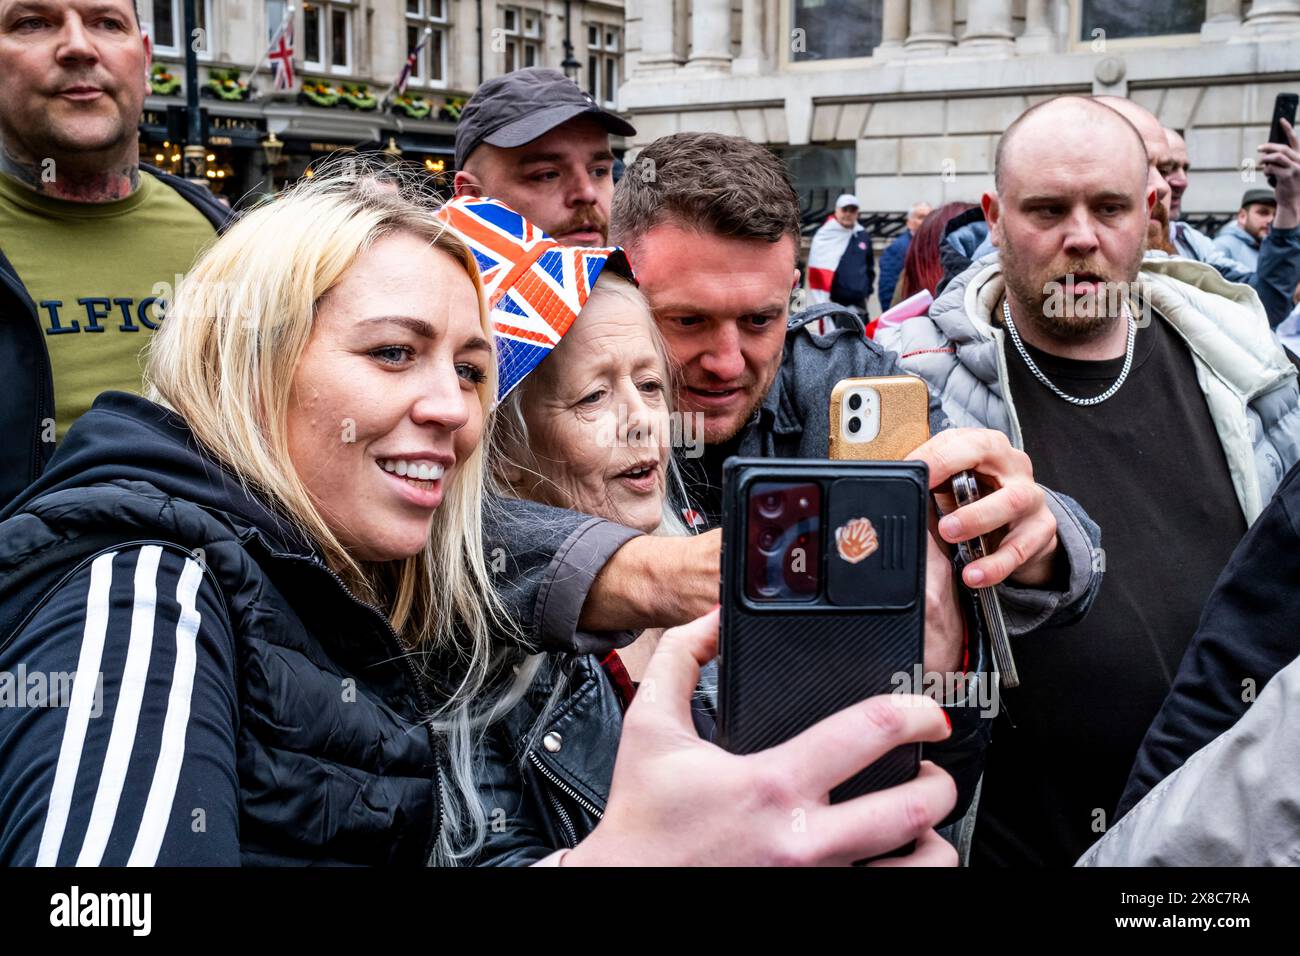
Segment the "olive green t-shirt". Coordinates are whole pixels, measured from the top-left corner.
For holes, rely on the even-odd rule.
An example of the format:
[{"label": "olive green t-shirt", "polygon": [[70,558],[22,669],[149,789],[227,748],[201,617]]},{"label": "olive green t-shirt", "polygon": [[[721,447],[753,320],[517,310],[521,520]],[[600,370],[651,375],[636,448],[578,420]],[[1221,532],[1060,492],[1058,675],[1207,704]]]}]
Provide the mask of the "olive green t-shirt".
[{"label": "olive green t-shirt", "polygon": [[35,303],[52,367],[58,440],[103,390],[141,391],[142,350],[161,319],[162,307],[181,276],[190,269],[198,253],[216,232],[204,215],[173,189],[142,169],[139,188],[127,198],[105,203],[79,203],[42,196],[0,173],[0,246]]}]

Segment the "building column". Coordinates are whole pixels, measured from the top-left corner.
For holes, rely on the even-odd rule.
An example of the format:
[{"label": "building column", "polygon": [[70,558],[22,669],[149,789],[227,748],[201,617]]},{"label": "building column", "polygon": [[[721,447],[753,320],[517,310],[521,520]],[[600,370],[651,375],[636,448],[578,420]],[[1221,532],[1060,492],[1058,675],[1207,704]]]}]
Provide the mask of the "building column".
[{"label": "building column", "polygon": [[655,0],[641,0],[641,51],[636,64],[636,72],[650,72],[676,68],[681,62],[674,52],[674,28],[673,5]]},{"label": "building column", "polygon": [[1053,0],[1026,0],[1025,26],[1022,35],[1015,40],[1018,51],[1024,53],[1054,52],[1057,48],[1058,40],[1053,24]]},{"label": "building column", "polygon": [[740,55],[733,64],[733,72],[751,75],[760,73],[766,59],[763,40],[764,32],[764,0],[742,0],[742,11],[741,16],[742,30]]},{"label": "building column", "polygon": [[1206,11],[1206,19],[1202,26],[1201,33],[1203,39],[1221,39],[1236,34],[1241,25],[1242,0],[1207,0]]},{"label": "building column", "polygon": [[884,0],[882,22],[882,42],[873,52],[873,56],[885,58],[899,55],[903,50],[908,31],[908,0]]},{"label": "building column", "polygon": [[692,5],[691,50],[687,67],[694,69],[717,71],[728,71],[731,65],[730,14],[730,0],[696,0]]},{"label": "building column", "polygon": [[1251,27],[1276,26],[1300,26],[1300,0],[1255,0],[1246,16],[1246,24]]},{"label": "building column", "polygon": [[933,54],[943,54],[955,44],[954,29],[953,0],[910,0],[910,31],[904,47],[908,53]]},{"label": "building column", "polygon": [[1014,47],[1014,34],[1012,30],[1012,0],[968,0],[966,30],[960,41],[960,47],[964,50],[1010,53]]}]

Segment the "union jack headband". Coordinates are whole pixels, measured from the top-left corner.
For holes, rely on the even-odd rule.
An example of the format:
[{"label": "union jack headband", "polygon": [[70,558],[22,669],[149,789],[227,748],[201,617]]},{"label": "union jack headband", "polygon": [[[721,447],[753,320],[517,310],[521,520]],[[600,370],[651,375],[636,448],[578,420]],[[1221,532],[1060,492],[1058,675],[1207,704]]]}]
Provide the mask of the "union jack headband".
[{"label": "union jack headband", "polygon": [[579,315],[604,268],[610,264],[615,272],[635,281],[625,255],[620,247],[585,248],[562,245],[501,201],[485,198],[459,197],[443,205],[438,213],[439,218],[471,248],[480,270],[497,349],[499,403],[554,349]]}]

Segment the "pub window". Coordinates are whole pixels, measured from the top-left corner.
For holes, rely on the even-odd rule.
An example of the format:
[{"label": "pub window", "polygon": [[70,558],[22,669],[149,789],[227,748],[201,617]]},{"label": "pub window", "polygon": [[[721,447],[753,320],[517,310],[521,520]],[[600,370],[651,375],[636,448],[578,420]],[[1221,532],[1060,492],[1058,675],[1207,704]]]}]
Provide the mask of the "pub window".
[{"label": "pub window", "polygon": [[269,46],[284,20],[289,0],[266,0],[266,41]]},{"label": "pub window", "polygon": [[313,70],[327,70],[334,73],[347,74],[352,73],[354,60],[354,33],[355,3],[333,2],[303,3],[303,29],[302,44],[304,67]]},{"label": "pub window", "polygon": [[417,86],[445,87],[447,82],[447,65],[448,31],[445,0],[406,0],[406,18],[407,54],[423,40],[425,29],[430,31],[428,39],[416,60],[409,84]]},{"label": "pub window", "polygon": [[[167,56],[181,56],[192,41],[185,33],[183,0],[153,0],[149,6],[150,15],[149,32],[155,53]],[[213,55],[212,47],[214,39],[208,34],[209,24],[213,23],[212,12],[212,0],[201,0],[196,5],[196,27],[203,31],[196,52],[199,59],[211,59]]]}]

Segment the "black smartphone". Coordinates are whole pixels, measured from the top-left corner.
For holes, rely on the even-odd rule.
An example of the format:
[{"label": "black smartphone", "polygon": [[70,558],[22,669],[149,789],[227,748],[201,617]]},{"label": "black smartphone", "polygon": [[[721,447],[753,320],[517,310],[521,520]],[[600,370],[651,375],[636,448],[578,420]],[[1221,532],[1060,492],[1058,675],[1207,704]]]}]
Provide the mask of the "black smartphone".
[{"label": "black smartphone", "polygon": [[[923,663],[928,469],[922,462],[836,461],[730,458],[723,467],[723,582],[719,660],[718,743],[733,753],[753,753],[786,741],[829,715],[867,698],[905,688],[917,693]],[[920,744],[908,744],[895,749],[831,791],[832,803],[890,787],[917,776]]]},{"label": "black smartphone", "polygon": [[[1297,108],[1300,101],[1300,95],[1293,93],[1280,93],[1276,96],[1269,138],[1269,143],[1287,145],[1289,141],[1282,127],[1281,121],[1284,117],[1294,129],[1296,124]],[[1276,187],[1276,177],[1270,175],[1266,177],[1270,187]]]}]

